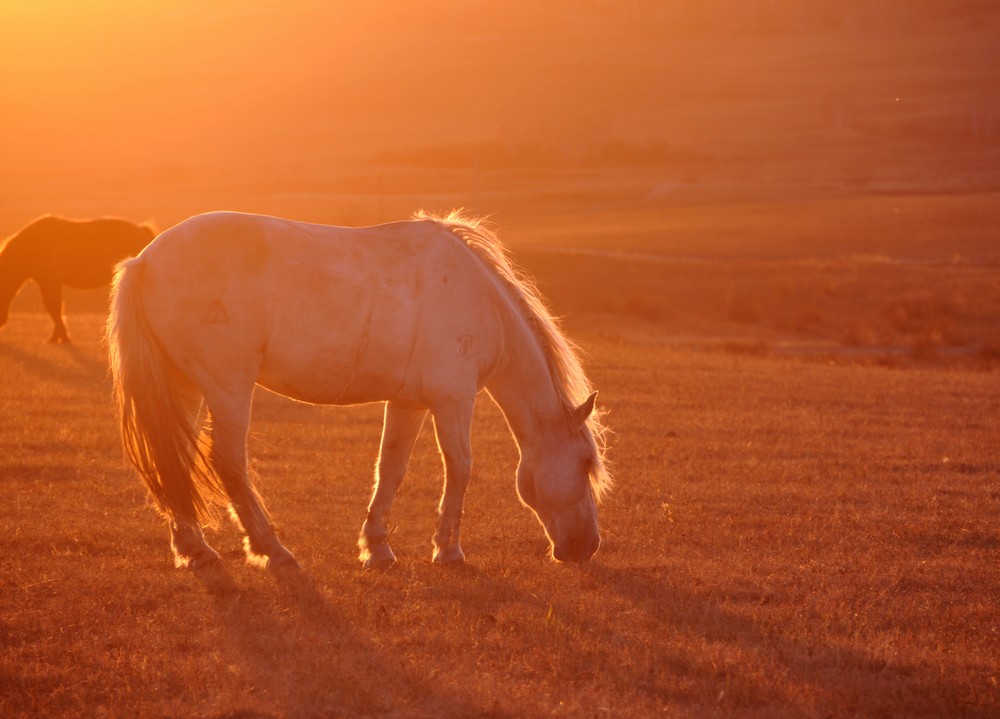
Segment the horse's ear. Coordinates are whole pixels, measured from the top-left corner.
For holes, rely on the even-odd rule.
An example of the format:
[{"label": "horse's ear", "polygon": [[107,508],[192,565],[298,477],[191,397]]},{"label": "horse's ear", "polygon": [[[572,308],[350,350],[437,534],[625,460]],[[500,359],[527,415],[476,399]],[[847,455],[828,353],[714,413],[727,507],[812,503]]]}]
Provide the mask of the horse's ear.
[{"label": "horse's ear", "polygon": [[598,392],[594,391],[580,406],[573,410],[572,415],[572,420],[575,427],[581,427],[591,415],[593,413]]}]

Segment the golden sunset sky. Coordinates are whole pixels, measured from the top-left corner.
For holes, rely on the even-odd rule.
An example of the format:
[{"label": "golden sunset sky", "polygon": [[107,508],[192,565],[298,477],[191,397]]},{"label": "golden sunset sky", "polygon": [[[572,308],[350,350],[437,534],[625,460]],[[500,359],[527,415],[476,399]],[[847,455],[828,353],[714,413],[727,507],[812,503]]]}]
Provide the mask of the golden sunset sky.
[{"label": "golden sunset sky", "polygon": [[104,214],[176,212],[180,216],[224,202],[212,193],[225,186],[234,194],[353,190],[350,173],[364,172],[370,187],[391,166],[493,169],[494,165],[547,169],[630,164],[663,167],[664,181],[711,176],[753,187],[766,175],[800,187],[829,175],[849,177],[861,158],[894,183],[915,173],[937,175],[941,162],[982,156],[980,149],[965,147],[997,114],[996,19],[976,13],[976,3],[826,2],[703,2],[455,2],[216,0],[1,1],[0,6],[0,151],[5,169],[0,184],[0,219],[7,233],[37,213]]}]

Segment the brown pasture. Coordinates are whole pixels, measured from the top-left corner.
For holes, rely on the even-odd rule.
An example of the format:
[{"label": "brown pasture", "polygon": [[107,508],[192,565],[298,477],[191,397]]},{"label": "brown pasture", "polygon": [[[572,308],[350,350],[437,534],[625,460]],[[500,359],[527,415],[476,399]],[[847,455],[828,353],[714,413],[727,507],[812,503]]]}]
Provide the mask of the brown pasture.
[{"label": "brown pasture", "polygon": [[[101,340],[100,312],[71,316],[76,344],[63,348],[43,344],[44,314],[16,312],[0,341],[3,558],[0,715],[9,716],[319,717],[324,716],[992,716],[1000,709],[996,518],[1000,507],[996,421],[1000,392],[988,358],[920,355],[899,345],[891,356],[785,349],[726,331],[770,330],[765,321],[731,317],[719,296],[733,279],[724,267],[704,274],[705,324],[714,327],[712,339],[686,340],[671,329],[671,312],[644,308],[643,283],[664,281],[655,262],[620,268],[605,258],[579,255],[571,273],[545,253],[526,253],[530,268],[566,312],[570,331],[581,344],[617,435],[613,455],[620,484],[601,510],[605,544],[589,567],[559,566],[548,560],[542,530],[517,500],[512,482],[517,453],[498,412],[485,397],[478,406],[474,437],[475,467],[465,523],[469,566],[453,572],[429,563],[440,464],[429,433],[422,437],[395,512],[394,544],[402,563],[388,572],[364,572],[356,559],[356,538],[367,500],[380,423],[379,408],[311,408],[261,391],[255,401],[252,448],[256,475],[287,543],[306,566],[301,578],[283,580],[244,564],[235,529],[224,525],[209,533],[224,559],[218,572],[174,571],[164,528],[120,457]],[[616,306],[591,306],[591,275],[611,268],[633,273]],[[831,281],[876,282],[883,282],[849,264],[825,268]],[[947,264],[930,275],[947,285],[953,268]],[[787,267],[776,266],[771,284],[789,282]]]},{"label": "brown pasture", "polygon": [[233,526],[207,530],[222,565],[205,573],[174,570],[165,528],[121,456],[102,341],[104,292],[67,292],[70,346],[47,346],[49,322],[31,285],[22,290],[0,335],[0,718],[314,719],[337,717],[995,717],[1000,715],[1000,381],[1000,66],[995,62],[1000,12],[981,0],[613,2],[579,1],[301,3],[36,0],[0,9],[0,237],[44,213],[154,220],[162,230],[197,212],[230,209],[357,226],[459,207],[490,215],[578,343],[612,427],[616,489],[600,509],[604,546],[586,567],[549,561],[542,529],[514,494],[516,447],[488,397],[476,406],[473,476],[462,533],[468,566],[448,571],[429,562],[442,467],[426,428],[395,508],[392,544],[401,562],[389,571],[363,571],[355,547],[370,491],[381,418],[379,407],[312,407],[258,392],[250,441],[254,472],[285,542],[305,566],[298,578],[278,577],[245,564]]}]

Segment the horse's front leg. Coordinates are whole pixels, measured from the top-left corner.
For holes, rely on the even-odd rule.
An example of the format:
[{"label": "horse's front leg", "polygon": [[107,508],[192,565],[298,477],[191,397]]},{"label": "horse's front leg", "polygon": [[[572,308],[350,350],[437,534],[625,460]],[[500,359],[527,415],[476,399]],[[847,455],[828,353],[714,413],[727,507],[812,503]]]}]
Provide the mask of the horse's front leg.
[{"label": "horse's front leg", "polygon": [[413,446],[427,414],[427,409],[410,409],[387,401],[385,408],[383,429],[375,476],[375,487],[358,543],[360,550],[360,558],[366,567],[391,565],[396,559],[388,543],[387,517],[406,471]]},{"label": "horse's front leg", "polygon": [[433,540],[434,544],[433,561],[443,564],[464,562],[465,557],[460,545],[460,530],[465,494],[471,474],[472,457],[470,435],[475,397],[467,401],[460,402],[434,413],[435,430],[445,469],[445,483],[439,507],[438,527]]},{"label": "horse's front leg", "polygon": [[55,281],[45,280],[38,280],[44,307],[51,317],[53,322],[53,330],[48,342],[56,344],[69,343],[68,333],[62,317],[62,285]]}]

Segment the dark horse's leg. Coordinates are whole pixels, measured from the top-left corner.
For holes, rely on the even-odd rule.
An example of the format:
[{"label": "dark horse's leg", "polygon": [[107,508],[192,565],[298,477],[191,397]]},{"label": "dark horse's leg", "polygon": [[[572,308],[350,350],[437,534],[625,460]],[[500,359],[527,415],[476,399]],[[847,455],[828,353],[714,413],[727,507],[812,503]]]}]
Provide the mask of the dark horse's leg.
[{"label": "dark horse's leg", "polygon": [[54,281],[40,280],[38,283],[42,294],[43,304],[53,321],[53,330],[48,342],[58,344],[70,342],[65,324],[62,317],[62,285]]}]

